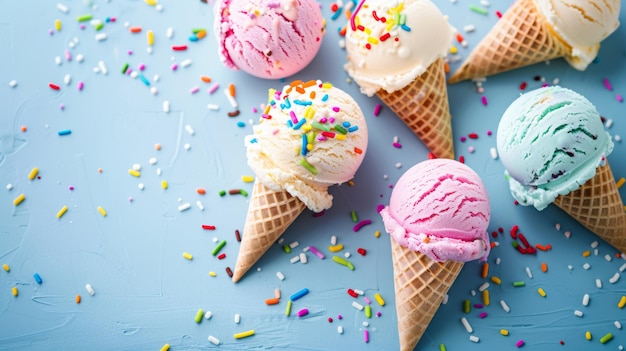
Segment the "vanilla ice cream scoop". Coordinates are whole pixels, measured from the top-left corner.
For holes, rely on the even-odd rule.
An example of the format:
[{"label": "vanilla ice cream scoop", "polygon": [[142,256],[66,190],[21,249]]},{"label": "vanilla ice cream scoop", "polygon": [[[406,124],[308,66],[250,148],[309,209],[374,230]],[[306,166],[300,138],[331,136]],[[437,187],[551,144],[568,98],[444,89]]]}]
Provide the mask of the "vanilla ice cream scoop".
[{"label": "vanilla ice cream scoop", "polygon": [[285,190],[302,201],[311,211],[318,212],[332,207],[332,197],[327,190],[329,186],[346,182],[353,178],[365,155],[368,142],[368,131],[364,115],[354,99],[346,93],[328,83],[295,81],[280,91],[270,91],[269,102],[258,125],[254,126],[254,134],[246,138],[248,164],[256,174],[258,180],[268,188],[276,191]]},{"label": "vanilla ice cream scoop", "polygon": [[601,42],[619,27],[620,0],[535,0],[538,8],[559,37],[565,41],[572,49],[571,55],[564,58],[577,70],[583,70],[596,58]]}]

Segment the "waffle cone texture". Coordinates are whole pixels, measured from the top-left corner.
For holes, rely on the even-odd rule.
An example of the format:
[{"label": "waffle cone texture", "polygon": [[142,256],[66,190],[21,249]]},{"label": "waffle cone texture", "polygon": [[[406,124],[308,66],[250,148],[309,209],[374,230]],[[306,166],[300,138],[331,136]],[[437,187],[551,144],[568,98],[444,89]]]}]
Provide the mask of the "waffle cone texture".
[{"label": "waffle cone texture", "polygon": [[436,157],[454,159],[454,149],[452,135],[452,129],[443,59],[438,59],[429,66],[426,71],[407,86],[392,93],[385,92],[382,88],[376,94],[413,132]]},{"label": "waffle cone texture", "polygon": [[571,53],[572,48],[559,38],[550,25],[537,8],[533,0],[515,0],[511,6],[497,22],[491,30],[476,46],[465,61],[447,81],[452,84],[463,80],[489,76],[517,68],[566,56]]},{"label": "waffle cone texture", "polygon": [[239,281],[245,274],[265,253],[277,240],[303,211],[306,207],[302,201],[285,191],[276,191],[269,189],[259,182],[255,181],[248,209],[239,252],[232,278],[233,282]]},{"label": "waffle cone texture", "polygon": [[626,213],[608,161],[606,164],[597,168],[595,176],[576,190],[566,195],[559,195],[553,203],[566,212],[584,226],[621,252],[626,252]]},{"label": "waffle cone texture", "polygon": [[394,274],[395,297],[400,347],[402,351],[411,351],[415,348],[437,311],[445,296],[462,269],[463,263],[454,261],[438,262],[434,261],[424,254],[410,250],[399,244],[391,237],[391,244]]}]

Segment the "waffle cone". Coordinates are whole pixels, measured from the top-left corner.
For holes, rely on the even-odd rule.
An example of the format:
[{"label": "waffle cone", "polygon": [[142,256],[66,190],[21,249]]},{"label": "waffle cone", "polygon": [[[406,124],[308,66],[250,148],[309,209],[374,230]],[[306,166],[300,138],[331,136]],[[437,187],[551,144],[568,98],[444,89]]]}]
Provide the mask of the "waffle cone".
[{"label": "waffle cone", "polygon": [[443,59],[439,59],[428,67],[426,71],[407,86],[392,93],[388,93],[382,89],[377,92],[377,96],[412,130],[436,157],[454,159],[454,149],[452,135],[451,119],[449,108],[448,98]]},{"label": "waffle cone", "polygon": [[626,252],[626,213],[608,161],[604,166],[597,167],[595,176],[576,190],[566,195],[561,195],[556,198],[554,203],[591,231],[622,252]]},{"label": "waffle cone", "polygon": [[572,49],[565,42],[560,39],[537,8],[533,0],[516,0],[500,19],[496,23],[489,33],[484,37],[472,51],[465,61],[450,78],[447,82],[454,83],[471,78],[485,77],[517,68],[570,55]]},{"label": "waffle cone", "polygon": [[400,350],[413,350],[418,343],[438,309],[448,291],[463,267],[463,262],[448,261],[440,263],[434,261],[424,254],[407,249],[399,244],[392,237],[391,242],[394,276],[396,309],[398,321],[398,329],[400,341]]},{"label": "waffle cone", "polygon": [[273,191],[257,181],[254,184],[242,237],[240,249],[232,278],[233,282],[239,281],[243,276],[265,253],[271,246],[286,230],[289,226],[305,209],[305,205],[302,201],[285,191]]}]

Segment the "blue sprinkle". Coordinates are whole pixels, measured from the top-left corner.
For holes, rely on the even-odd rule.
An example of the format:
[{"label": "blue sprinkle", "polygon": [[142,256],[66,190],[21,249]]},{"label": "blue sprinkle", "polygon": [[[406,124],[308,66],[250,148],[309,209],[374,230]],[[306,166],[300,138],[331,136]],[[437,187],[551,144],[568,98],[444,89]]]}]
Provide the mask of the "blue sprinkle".
[{"label": "blue sprinkle", "polygon": [[252,143],[256,143],[259,141],[255,138],[253,138],[248,142]]},{"label": "blue sprinkle", "polygon": [[328,94],[325,94],[322,98],[321,100],[325,102],[326,101],[327,101],[329,97]]},{"label": "blue sprinkle", "polygon": [[295,100],[294,99],[294,104],[297,104],[303,106],[307,106],[312,104],[312,102],[311,101]]},{"label": "blue sprinkle", "polygon": [[291,107],[291,103],[289,99],[290,98],[285,98],[285,106],[286,108],[290,108]]},{"label": "blue sprinkle", "polygon": [[148,79],[146,78],[141,74],[138,75],[138,76],[143,83],[147,86],[150,86],[150,83]]},{"label": "blue sprinkle", "polygon": [[349,128],[350,126],[350,122],[346,121],[342,122],[342,124],[345,128]]},{"label": "blue sprinkle", "polygon": [[309,293],[309,292],[308,288],[303,288],[303,289],[291,295],[290,298],[291,301],[295,301],[295,300],[299,299]]},{"label": "blue sprinkle", "polygon": [[245,123],[243,121],[239,121],[238,123],[237,121],[237,126],[240,127],[245,127]]},{"label": "blue sprinkle", "polygon": [[197,38],[196,34],[193,34],[189,36],[189,41],[195,42],[198,41],[198,36]]},{"label": "blue sprinkle", "polygon": [[358,126],[351,126],[353,127],[348,128],[349,133],[350,132],[354,132],[358,130]]},{"label": "blue sprinkle", "polygon": [[289,118],[286,123],[289,128],[292,128],[293,127],[293,123]]},{"label": "blue sprinkle", "polygon": [[302,134],[302,139],[301,154],[302,156],[306,156],[308,150],[307,147],[308,141],[307,136],[306,134]]},{"label": "blue sprinkle", "polygon": [[298,130],[305,122],[306,124],[306,120],[305,118],[301,118],[294,126],[293,124],[293,129],[296,130]]},{"label": "blue sprinkle", "polygon": [[34,273],[33,276],[35,280],[38,284],[42,284],[42,279],[39,275],[38,273]]},{"label": "blue sprinkle", "polygon": [[63,130],[59,130],[58,133],[59,136],[67,135],[71,134],[71,130],[70,129],[67,129]]},{"label": "blue sprinkle", "polygon": [[[343,12],[343,8],[341,7],[340,6],[337,10],[331,17],[332,20],[336,20],[341,14]],[[338,29],[341,30],[341,28]]]},{"label": "blue sprinkle", "polygon": [[409,32],[411,31],[411,28],[406,25],[407,24],[403,24],[399,26],[401,27],[401,28],[406,31]]}]

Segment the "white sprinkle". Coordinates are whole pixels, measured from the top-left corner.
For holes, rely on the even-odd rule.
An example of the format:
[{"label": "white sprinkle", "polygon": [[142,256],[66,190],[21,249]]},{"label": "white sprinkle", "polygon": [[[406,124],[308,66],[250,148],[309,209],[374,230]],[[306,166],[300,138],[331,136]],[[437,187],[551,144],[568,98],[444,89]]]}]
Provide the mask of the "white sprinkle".
[{"label": "white sprinkle", "polygon": [[159,177],[162,173],[162,172],[161,168],[157,168],[156,173]]},{"label": "white sprinkle", "polygon": [[590,298],[589,294],[584,294],[582,303],[584,307],[585,306],[588,306]]},{"label": "white sprinkle", "polygon": [[154,157],[153,157],[149,159],[149,163],[152,165],[155,165],[157,163],[157,159]]},{"label": "white sprinkle", "polygon": [[353,301],[352,304],[352,306],[361,311],[362,310],[364,309],[364,306],[355,301]]},{"label": "white sprinkle", "polygon": [[107,34],[105,33],[99,33],[95,35],[95,40],[98,41],[103,41],[107,39]]},{"label": "white sprinkle", "polygon": [[465,48],[467,48],[468,44],[466,40],[464,40],[461,42],[461,46]]},{"label": "white sprinkle", "polygon": [[171,39],[173,36],[174,32],[172,27],[168,27],[166,31],[166,37]]},{"label": "white sprinkle", "polygon": [[54,60],[55,60],[55,64],[57,65],[61,65],[62,64],[62,60],[60,56],[56,56]]},{"label": "white sprinkle", "polygon": [[192,127],[188,124],[186,126],[185,124],[185,129],[189,135],[194,135],[195,133]]},{"label": "white sprinkle", "polygon": [[295,242],[291,242],[289,245],[290,248],[293,249],[299,246],[299,242],[297,241],[293,241]]},{"label": "white sprinkle", "polygon": [[209,318],[210,320],[212,316],[212,312],[210,311],[206,311],[204,317],[204,318],[208,320]]},{"label": "white sprinkle", "polygon": [[144,190],[145,188],[145,187],[144,183],[140,183],[139,182],[138,187],[140,190]]},{"label": "white sprinkle", "polygon": [[215,104],[208,104],[207,107],[209,110],[218,111],[219,109],[219,105]]},{"label": "white sprinkle", "polygon": [[100,71],[103,75],[107,75],[108,71],[106,66],[103,60],[98,62],[98,66],[100,70]]},{"label": "white sprinkle", "polygon": [[613,137],[615,138],[613,139],[617,142],[620,142],[621,140],[621,136],[617,134],[616,133]]},{"label": "white sprinkle", "polygon": [[605,123],[605,127],[608,129],[609,127],[610,129],[613,123],[613,120],[609,118],[610,119],[607,119]]},{"label": "white sprinkle", "polygon": [[619,271],[622,272],[625,270],[626,270],[626,263],[624,263],[621,267],[620,265]]},{"label": "white sprinkle", "polygon": [[188,143],[187,143],[182,146],[186,149],[184,150],[189,150],[191,147],[192,146]]},{"label": "white sprinkle", "polygon": [[591,248],[593,248],[594,249],[598,247],[599,243],[598,241],[594,241],[590,244]]},{"label": "white sprinkle", "polygon": [[621,323],[620,322],[616,320],[614,323],[614,324],[617,329],[621,329],[622,327]]},{"label": "white sprinkle", "polygon": [[13,185],[10,183],[6,185],[6,189],[10,191],[11,190],[13,189]]},{"label": "white sprinkle", "polygon": [[393,139],[393,143],[398,143],[399,139],[399,137],[398,136],[394,136]]},{"label": "white sprinkle", "polygon": [[169,113],[170,111],[170,102],[167,100],[166,99],[163,103],[163,110],[165,113]]},{"label": "white sprinkle", "polygon": [[532,279],[533,277],[532,273],[529,267],[526,267],[525,270],[529,278]]},{"label": "white sprinkle", "polygon": [[573,266],[572,265],[568,265],[567,267],[569,270],[573,270]]},{"label": "white sprinkle", "polygon": [[617,282],[619,280],[620,276],[620,274],[616,272],[609,280],[609,283],[613,284]]},{"label": "white sprinkle", "polygon": [[602,281],[600,279],[596,279],[596,285],[598,288],[602,288]]},{"label": "white sprinkle", "polygon": [[473,331],[473,330],[470,324],[466,318],[464,317],[462,317],[461,320],[461,322],[468,333],[472,333]]},{"label": "white sprinkle", "polygon": [[364,295],[364,291],[362,290],[357,289],[353,289],[354,292],[359,295],[362,296]]},{"label": "white sprinkle", "polygon": [[470,25],[465,25],[463,28],[464,31],[469,33],[470,32],[476,31],[475,30],[475,26],[472,24],[468,24]]},{"label": "white sprinkle", "polygon": [[229,102],[234,109],[238,108],[238,104],[235,98],[235,97],[230,95],[230,91],[228,88],[223,90]]},{"label": "white sprinkle", "polygon": [[84,55],[80,54],[79,53],[76,57],[76,61],[80,63],[84,61]]},{"label": "white sprinkle", "polygon": [[599,252],[599,249],[594,249],[594,256],[598,256]]},{"label": "white sprinkle", "polygon": [[69,9],[66,5],[59,3],[58,2],[56,6],[58,10],[64,13],[68,13]]},{"label": "white sprinkle", "polygon": [[161,4],[157,4],[155,7],[155,9],[159,12],[161,12],[163,9],[163,5]]},{"label": "white sprinkle", "polygon": [[557,222],[555,225],[555,229],[558,231],[560,230],[561,226],[561,224]]},{"label": "white sprinkle", "polygon": [[219,345],[220,344],[220,340],[215,337],[211,335],[209,335],[208,340],[210,342],[215,345]]},{"label": "white sprinkle", "polygon": [[156,82],[158,82],[160,78],[161,77],[157,74],[156,73],[153,77],[153,81]]},{"label": "white sprinkle", "polygon": [[501,259],[502,258],[498,257],[496,259],[496,265],[499,265],[501,263]]},{"label": "white sprinkle", "polygon": [[280,245],[282,245],[283,241],[284,243],[284,238],[282,237],[278,239],[277,243]]},{"label": "white sprinkle", "polygon": [[238,323],[239,325],[241,318],[240,314],[235,314],[234,317],[234,321],[237,325]]},{"label": "white sprinkle", "polygon": [[503,310],[508,313],[509,311],[510,313],[510,308],[504,300],[500,300],[500,304]]},{"label": "white sprinkle", "polygon": [[589,263],[585,263],[584,265],[583,263],[583,269],[588,270],[590,268],[590,264]]},{"label": "white sprinkle", "polygon": [[612,260],[612,259],[611,255],[607,254],[605,256],[605,260],[609,262],[613,261]]},{"label": "white sprinkle", "polygon": [[564,236],[568,239],[570,238],[571,234],[571,233],[569,230],[564,232]]},{"label": "white sprinkle", "polygon": [[476,291],[475,290],[471,290],[470,293],[472,296],[476,296]]},{"label": "white sprinkle", "polygon": [[398,163],[395,164],[395,167],[399,169],[400,168],[402,167],[402,164],[398,162]]},{"label": "white sprinkle", "polygon": [[181,67],[187,67],[191,65],[192,61],[189,59],[182,61],[180,64]]},{"label": "white sprinkle", "polygon": [[137,163],[136,163],[132,165],[132,169],[136,171],[140,171],[141,169],[141,165]]},{"label": "white sprinkle", "polygon": [[306,264],[308,262],[308,258],[306,254],[304,253],[300,253],[299,257],[302,264]]},{"label": "white sprinkle", "polygon": [[178,206],[178,210],[181,212],[185,211],[189,209],[190,209],[191,206],[190,203],[185,203],[183,204]]},{"label": "white sprinkle", "polygon": [[583,316],[583,312],[579,310],[575,310],[574,312],[574,316],[575,315],[579,317],[582,317]]},{"label": "white sprinkle", "polygon": [[16,80],[12,80],[9,82],[9,86],[12,88],[16,87],[17,86],[17,82]]},{"label": "white sprinkle", "polygon": [[447,294],[444,295],[444,296],[441,304],[443,305],[447,304],[447,303],[449,299],[449,295]]},{"label": "white sprinkle", "polygon": [[482,292],[488,288],[489,287],[489,283],[488,282],[484,282],[478,289],[481,293]]},{"label": "white sprinkle", "polygon": [[557,77],[558,78],[554,78],[552,84],[554,85],[558,85],[560,81],[561,80]]},{"label": "white sprinkle", "polygon": [[346,43],[344,39],[340,39],[338,42],[338,46],[342,49],[344,49],[346,47]]},{"label": "white sprinkle", "polygon": [[489,1],[485,0],[481,0],[480,3],[481,5],[485,7],[489,7],[490,5]]},{"label": "white sprinkle", "polygon": [[152,54],[153,50],[154,49],[150,46],[149,45],[146,49],[146,51],[148,54]]},{"label": "white sprinkle", "polygon": [[337,332],[340,334],[343,334],[343,328],[342,326],[338,326],[337,328]]},{"label": "white sprinkle", "polygon": [[301,256],[297,255],[295,256],[290,259],[290,263],[292,263],[292,264],[300,261],[300,257]]},{"label": "white sprinkle", "polygon": [[476,335],[471,335],[469,338],[469,340],[475,343],[478,343],[479,341],[479,337],[475,336]]},{"label": "white sprinkle", "polygon": [[330,239],[331,245],[336,245],[337,243],[337,238],[334,234],[332,237],[331,235],[331,241]]},{"label": "white sprinkle", "polygon": [[95,292],[91,285],[92,284],[86,284],[85,288],[89,294],[89,295],[94,296],[95,294]]},{"label": "white sprinkle", "polygon": [[68,85],[71,83],[71,76],[70,74],[66,74],[64,77],[64,82],[67,86]]},{"label": "white sprinkle", "polygon": [[498,159],[498,155],[497,150],[495,147],[491,147],[490,150],[490,154],[493,160],[494,158],[494,160]]},{"label": "white sprinkle", "polygon": [[468,152],[470,153],[474,153],[475,152],[475,148],[473,146],[469,146],[468,148]]},{"label": "white sprinkle", "polygon": [[369,327],[369,323],[367,321],[363,321],[362,326],[365,327]]},{"label": "white sprinkle", "polygon": [[285,277],[281,272],[276,272],[276,275],[278,279],[282,281],[283,279],[284,281]]},{"label": "white sprinkle", "polygon": [[154,86],[150,88],[150,91],[152,95],[156,95],[158,94],[158,90],[156,86],[155,88]]},{"label": "white sprinkle", "polygon": [[347,251],[344,253],[344,257],[346,258],[350,258],[351,257],[351,253]]}]

